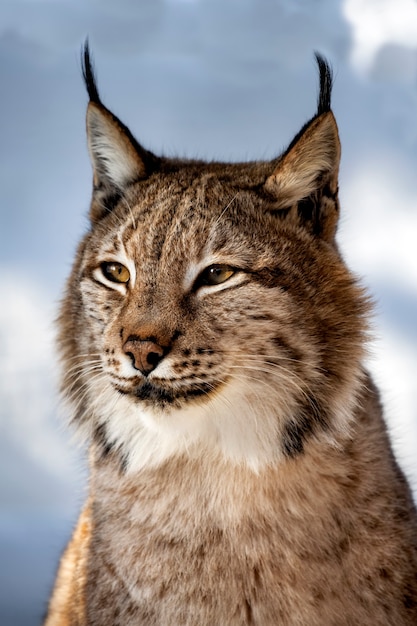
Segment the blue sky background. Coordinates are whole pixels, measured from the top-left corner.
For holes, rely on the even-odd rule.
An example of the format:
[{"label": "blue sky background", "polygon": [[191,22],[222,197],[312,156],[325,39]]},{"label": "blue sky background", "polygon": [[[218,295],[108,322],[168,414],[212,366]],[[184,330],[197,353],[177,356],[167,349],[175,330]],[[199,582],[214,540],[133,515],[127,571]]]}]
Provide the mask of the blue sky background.
[{"label": "blue sky background", "polygon": [[91,40],[103,101],[126,123],[147,148],[170,155],[232,160],[276,157],[315,110],[317,77],[312,51],[324,53],[334,66],[336,76],[333,103],[342,141],[341,189],[342,217],[339,240],[346,259],[375,297],[376,311],[370,365],[382,391],[395,449],[417,492],[417,2],[413,0],[29,0],[1,0],[0,9],[0,267],[3,288],[0,311],[0,621],[3,626],[27,626],[40,623],[59,557],[85,494],[85,473],[81,451],[74,445],[57,404],[53,319],[78,239],[85,228],[91,187],[91,171],[86,148],[84,123],[87,99],[80,75],[79,50],[87,34]]}]

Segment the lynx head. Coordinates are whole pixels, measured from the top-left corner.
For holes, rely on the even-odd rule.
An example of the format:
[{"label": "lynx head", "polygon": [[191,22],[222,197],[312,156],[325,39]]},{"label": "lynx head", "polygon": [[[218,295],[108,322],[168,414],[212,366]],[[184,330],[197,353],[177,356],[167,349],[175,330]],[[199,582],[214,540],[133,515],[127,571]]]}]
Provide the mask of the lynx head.
[{"label": "lynx head", "polygon": [[59,340],[63,366],[63,393],[71,405],[73,419],[91,439],[99,461],[120,460],[120,467],[130,472],[162,463],[174,455],[215,455],[233,463],[244,463],[256,469],[302,453],[312,439],[331,437],[347,427],[360,384],[367,302],[342,260],[334,240],[339,212],[338,195],[339,139],[335,119],[330,109],[331,71],[325,61],[317,55],[320,83],[317,112],[280,156],[271,161],[228,164],[158,157],[141,147],[127,127],[101,103],[87,45],[83,57],[83,73],[90,99],[87,112],[87,137],[93,169],[93,188],[89,230],[80,245],[61,310]]}]

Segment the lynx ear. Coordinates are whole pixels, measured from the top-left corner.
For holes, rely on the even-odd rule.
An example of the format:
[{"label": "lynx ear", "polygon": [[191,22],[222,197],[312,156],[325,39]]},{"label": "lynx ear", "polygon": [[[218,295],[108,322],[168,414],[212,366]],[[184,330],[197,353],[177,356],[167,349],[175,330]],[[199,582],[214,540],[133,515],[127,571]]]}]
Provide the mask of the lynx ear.
[{"label": "lynx ear", "polygon": [[330,240],[334,237],[338,216],[339,207],[337,198],[338,184],[338,173],[340,158],[340,145],[336,121],[330,108],[331,74],[329,67],[321,57],[317,56],[320,72],[320,90],[317,115],[308,122],[294,139],[285,153],[276,161],[274,172],[266,179],[265,189],[276,198],[277,208],[290,209],[289,216],[308,228],[314,233]]},{"label": "lynx ear", "polygon": [[280,205],[288,207],[295,203],[308,197],[317,190],[322,178],[337,178],[337,174],[340,155],[340,150],[336,123],[332,112],[328,112],[314,119],[290,147],[279,162],[276,169],[266,182],[267,190],[276,195]]},{"label": "lynx ear", "polygon": [[110,210],[116,198],[120,196],[125,188],[133,182],[147,177],[155,166],[157,161],[156,156],[142,148],[125,125],[102,104],[98,91],[88,45],[86,41],[82,57],[82,72],[90,100],[87,110],[87,135],[89,151],[93,168],[94,182],[93,200],[91,210],[91,216],[93,220],[97,220]]}]

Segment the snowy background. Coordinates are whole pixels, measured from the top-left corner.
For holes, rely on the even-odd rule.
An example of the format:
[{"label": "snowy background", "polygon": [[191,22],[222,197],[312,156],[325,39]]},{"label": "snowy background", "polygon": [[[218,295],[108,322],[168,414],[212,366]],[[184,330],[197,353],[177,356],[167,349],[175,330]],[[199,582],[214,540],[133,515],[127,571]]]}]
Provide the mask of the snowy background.
[{"label": "snowy background", "polygon": [[0,620],[1,626],[28,626],[40,623],[59,556],[75,520],[86,489],[83,462],[58,411],[55,358],[53,351],[53,322],[64,281],[70,269],[75,246],[85,227],[92,180],[84,133],[86,97],[80,74],[79,50],[87,34],[91,40],[103,101],[124,120],[145,146],[157,152],[230,160],[274,157],[281,151],[315,110],[317,79],[313,50],[326,54],[336,73],[333,102],[343,146],[341,173],[342,222],[338,237],[346,258],[375,296],[376,308],[371,367],[382,390],[395,449],[417,492],[417,1],[411,0],[0,0],[0,270],[3,283],[0,310]]}]

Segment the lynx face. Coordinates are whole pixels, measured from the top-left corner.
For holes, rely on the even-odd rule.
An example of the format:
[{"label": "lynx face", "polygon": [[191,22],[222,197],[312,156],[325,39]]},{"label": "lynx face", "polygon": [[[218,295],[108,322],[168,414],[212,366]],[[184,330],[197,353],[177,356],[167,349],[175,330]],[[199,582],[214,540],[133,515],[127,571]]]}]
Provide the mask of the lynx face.
[{"label": "lynx face", "polygon": [[327,66],[320,58],[321,88],[318,112],[280,158],[266,163],[220,164],[158,158],[144,150],[100,101],[86,49],[84,72],[90,98],[87,120],[89,144],[94,170],[94,189],[91,210],[91,228],[81,244],[60,316],[60,342],[63,359],[63,391],[72,406],[75,421],[92,437],[104,455],[117,455],[127,471],[161,463],[174,454],[216,454],[256,469],[279,458],[299,454],[310,437],[331,437],[335,430],[345,429],[359,389],[366,302],[338,253],[334,238],[338,215],[337,184],[339,145],[335,120],[329,108],[331,79]]}]

